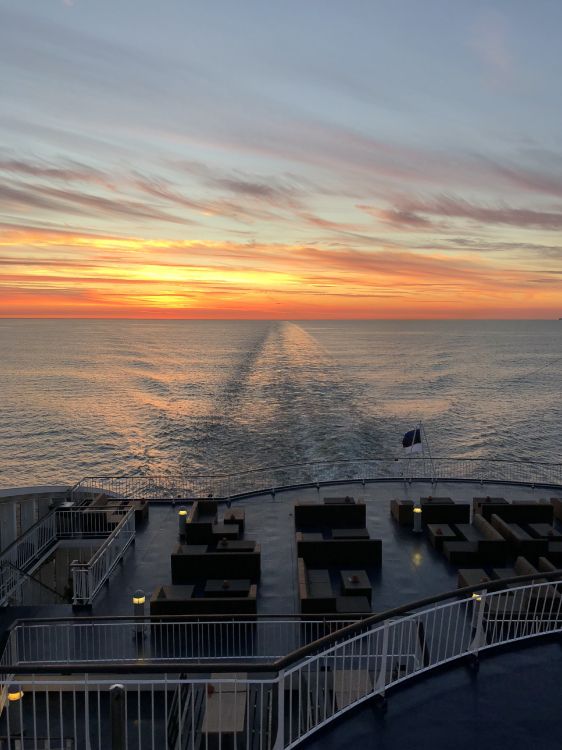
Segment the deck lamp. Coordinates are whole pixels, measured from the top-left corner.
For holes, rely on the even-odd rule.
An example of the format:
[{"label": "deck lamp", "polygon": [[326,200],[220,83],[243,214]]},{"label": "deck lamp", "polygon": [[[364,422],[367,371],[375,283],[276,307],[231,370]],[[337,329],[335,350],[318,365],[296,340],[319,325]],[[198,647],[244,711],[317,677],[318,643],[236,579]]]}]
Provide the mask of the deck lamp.
[{"label": "deck lamp", "polygon": [[24,695],[24,693],[20,686],[16,684],[11,684],[8,689],[8,699],[10,702],[14,702],[18,701],[22,699]]},{"label": "deck lamp", "polygon": [[[20,737],[23,733],[23,720],[21,699],[23,698],[24,693],[19,684],[11,684],[8,689],[8,693],[7,693],[9,704],[8,714],[9,728],[9,735],[12,737]],[[8,737],[8,743],[10,746],[10,740]]]},{"label": "deck lamp", "polygon": [[139,589],[133,594],[133,605],[144,605],[146,598],[144,591],[143,591]]},{"label": "deck lamp", "polygon": [[187,510],[185,507],[181,507],[178,512],[178,525],[179,533],[180,537],[184,537],[186,533]]},{"label": "deck lamp", "polygon": [[417,505],[413,507],[413,531],[419,534],[422,530],[422,523],[421,525],[422,517],[421,519],[422,510],[421,506]]},{"label": "deck lamp", "polygon": [[482,599],[482,597],[480,593],[474,592],[472,595],[472,600],[476,603],[481,601]]}]

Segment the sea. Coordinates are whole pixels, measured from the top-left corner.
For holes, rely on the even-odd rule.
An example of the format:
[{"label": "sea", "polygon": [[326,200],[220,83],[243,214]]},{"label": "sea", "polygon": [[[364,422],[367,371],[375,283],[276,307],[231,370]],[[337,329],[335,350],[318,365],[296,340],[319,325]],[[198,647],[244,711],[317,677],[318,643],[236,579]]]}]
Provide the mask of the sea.
[{"label": "sea", "polygon": [[402,435],[422,421],[433,456],[562,462],[562,321],[378,321],[11,320],[0,320],[0,488],[77,481],[84,476],[138,474],[186,475],[236,472],[254,468],[306,462],[400,456]]}]

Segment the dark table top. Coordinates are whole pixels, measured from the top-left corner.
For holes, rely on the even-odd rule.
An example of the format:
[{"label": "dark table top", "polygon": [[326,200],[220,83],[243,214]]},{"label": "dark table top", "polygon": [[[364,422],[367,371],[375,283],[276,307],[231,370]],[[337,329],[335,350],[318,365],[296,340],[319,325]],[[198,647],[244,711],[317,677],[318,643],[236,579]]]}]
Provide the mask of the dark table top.
[{"label": "dark table top", "polygon": [[[365,570],[347,570],[340,573],[343,589],[347,591],[348,590],[371,589],[371,583]],[[356,577],[358,581],[351,581],[352,577]]]},{"label": "dark table top", "polygon": [[420,497],[420,504],[453,504],[453,500],[449,497],[435,497]]},{"label": "dark table top", "polygon": [[332,539],[369,539],[369,533],[366,528],[348,529],[342,529],[338,528],[336,529],[332,529]]},{"label": "dark table top", "polygon": [[231,552],[235,551],[246,552],[251,552],[255,551],[256,541],[246,540],[240,540],[236,539],[234,540],[227,540],[223,543],[222,541],[217,542],[216,552],[225,551]]},{"label": "dark table top", "polygon": [[325,539],[321,532],[301,532],[301,540],[309,542],[321,542]]},{"label": "dark table top", "polygon": [[211,579],[206,581],[204,592],[205,595],[222,596],[246,596],[249,594],[251,583],[249,579],[234,579],[230,580],[218,579]]},{"label": "dark table top", "polygon": [[427,528],[428,533],[446,538],[448,537],[452,538],[456,538],[456,533],[449,525],[436,523],[437,524],[427,524],[426,528]]}]

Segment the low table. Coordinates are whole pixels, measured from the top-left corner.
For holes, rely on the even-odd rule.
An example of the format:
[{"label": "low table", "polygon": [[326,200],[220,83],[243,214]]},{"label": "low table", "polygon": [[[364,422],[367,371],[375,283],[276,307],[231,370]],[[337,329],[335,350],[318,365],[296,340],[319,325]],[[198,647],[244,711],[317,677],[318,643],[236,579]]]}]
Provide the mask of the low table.
[{"label": "low table", "polygon": [[247,597],[250,591],[251,583],[249,579],[230,579],[226,580],[216,579],[211,579],[206,581],[204,589],[204,595],[216,597]]},{"label": "low table", "polygon": [[321,532],[300,532],[301,536],[300,541],[307,542],[321,542],[325,539]]},{"label": "low table", "polygon": [[348,529],[334,528],[336,529],[332,529],[332,539],[369,539],[369,533],[366,528]]},{"label": "low table", "polygon": [[372,585],[365,570],[351,570],[349,571],[340,571],[343,595],[347,597],[366,597],[370,606],[372,595]]},{"label": "low table", "polygon": [[426,528],[429,539],[433,547],[441,552],[445,541],[453,541],[457,539],[457,536],[454,530],[448,524],[427,524]]},{"label": "low table", "polygon": [[239,535],[243,534],[245,527],[245,512],[243,508],[237,507],[239,508],[234,508],[225,510],[223,520],[223,524],[228,525],[236,525],[238,529]]},{"label": "low table", "polygon": [[212,529],[212,533],[214,537],[217,537],[229,539],[239,539],[239,528],[237,524],[232,524],[220,523],[218,524],[213,524]]},{"label": "low table", "polygon": [[254,552],[256,544],[255,541],[247,540],[240,540],[237,539],[233,540],[226,540],[226,542],[219,541],[216,547],[216,551],[219,552],[223,551],[230,552],[238,551],[239,552]]}]

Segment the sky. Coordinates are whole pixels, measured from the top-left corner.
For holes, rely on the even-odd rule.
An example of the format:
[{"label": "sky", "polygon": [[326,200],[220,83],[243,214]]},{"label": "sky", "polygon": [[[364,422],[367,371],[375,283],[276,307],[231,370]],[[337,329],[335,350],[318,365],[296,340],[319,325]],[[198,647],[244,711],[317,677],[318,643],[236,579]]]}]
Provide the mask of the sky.
[{"label": "sky", "polygon": [[557,318],[562,316],[562,5],[559,0],[458,1],[454,0],[211,0],[0,0],[0,317],[264,318],[283,319],[358,318]]}]

